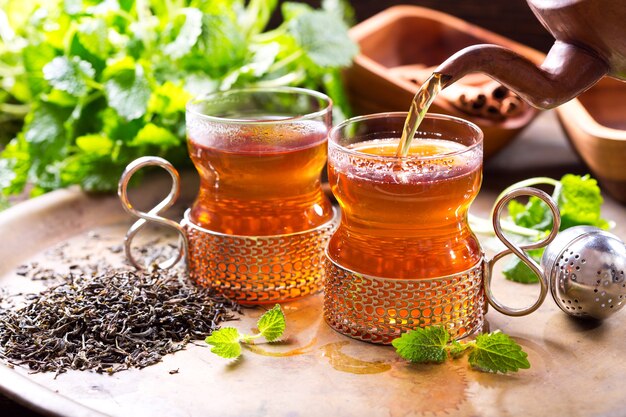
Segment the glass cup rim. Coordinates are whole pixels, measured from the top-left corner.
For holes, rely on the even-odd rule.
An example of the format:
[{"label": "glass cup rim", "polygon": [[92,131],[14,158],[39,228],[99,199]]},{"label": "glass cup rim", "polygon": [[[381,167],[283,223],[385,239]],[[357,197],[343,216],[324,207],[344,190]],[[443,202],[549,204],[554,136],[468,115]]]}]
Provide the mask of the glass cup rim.
[{"label": "glass cup rim", "polygon": [[[280,86],[276,87],[253,87],[232,89],[201,94],[190,99],[186,104],[186,113],[207,121],[216,123],[244,125],[253,124],[267,124],[267,125],[310,120],[322,117],[331,112],[333,104],[332,99],[325,94],[314,90],[304,88],[287,86]],[[300,115],[278,119],[264,120],[260,119],[256,120],[244,119],[229,117],[212,116],[199,111],[193,108],[194,104],[201,102],[206,102],[219,97],[225,97],[232,94],[251,94],[253,93],[287,93],[295,95],[304,95],[322,100],[325,104],[320,110]]]},{"label": "glass cup rim", "polygon": [[340,123],[332,127],[328,133],[328,146],[337,148],[342,152],[361,158],[383,161],[398,161],[399,159],[407,161],[425,161],[441,159],[440,158],[461,155],[470,152],[483,145],[484,137],[483,131],[474,123],[462,118],[454,116],[437,113],[427,113],[424,119],[433,119],[449,121],[461,124],[468,127],[477,134],[477,138],[476,142],[460,150],[443,154],[425,156],[421,155],[408,155],[403,157],[375,155],[358,151],[340,144],[334,138],[339,131],[350,124],[374,119],[395,118],[399,117],[405,120],[409,112],[384,112],[358,116],[347,119]]}]

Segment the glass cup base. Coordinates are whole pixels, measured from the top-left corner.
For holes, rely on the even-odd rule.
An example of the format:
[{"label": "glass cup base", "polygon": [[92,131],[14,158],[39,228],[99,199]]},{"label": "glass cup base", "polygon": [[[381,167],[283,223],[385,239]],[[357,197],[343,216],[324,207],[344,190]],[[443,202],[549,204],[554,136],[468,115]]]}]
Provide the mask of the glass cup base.
[{"label": "glass cup base", "polygon": [[323,290],[325,248],[330,238],[338,226],[340,216],[339,211],[333,208],[333,219],[313,229],[289,234],[262,236],[252,236],[230,235],[216,232],[200,227],[189,220],[189,210],[184,214],[183,226],[188,239],[188,251],[187,262],[190,278],[200,285],[214,288],[229,298],[243,304],[260,304],[291,301]]},{"label": "glass cup base", "polygon": [[435,326],[444,326],[455,340],[482,331],[487,306],[482,285],[483,267],[482,261],[466,271],[457,274],[441,277],[425,279],[399,279],[370,276],[345,269],[326,256],[324,315],[326,322],[335,330],[350,337],[373,343],[388,344],[404,332],[420,327]]}]

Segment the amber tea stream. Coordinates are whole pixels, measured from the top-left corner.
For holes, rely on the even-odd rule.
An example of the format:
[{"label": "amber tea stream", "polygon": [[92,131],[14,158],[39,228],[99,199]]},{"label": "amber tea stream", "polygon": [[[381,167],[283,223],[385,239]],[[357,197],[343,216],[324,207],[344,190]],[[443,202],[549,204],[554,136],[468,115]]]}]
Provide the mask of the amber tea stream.
[{"label": "amber tea stream", "polygon": [[424,83],[418,91],[412,101],[403,129],[402,135],[399,142],[396,155],[399,157],[405,157],[408,153],[414,136],[428,110],[440,91],[446,87],[451,79],[451,77],[447,75],[439,73],[433,73]]}]

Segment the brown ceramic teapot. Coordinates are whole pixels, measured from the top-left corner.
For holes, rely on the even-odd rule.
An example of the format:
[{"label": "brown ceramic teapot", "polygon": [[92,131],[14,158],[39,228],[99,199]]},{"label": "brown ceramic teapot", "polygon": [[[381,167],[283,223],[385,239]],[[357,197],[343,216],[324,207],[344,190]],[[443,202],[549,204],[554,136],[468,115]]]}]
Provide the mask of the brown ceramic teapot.
[{"label": "brown ceramic teapot", "polygon": [[522,56],[505,48],[494,45],[476,45],[463,49],[451,57],[438,67],[436,71],[451,76],[449,84],[472,72],[483,72],[510,88],[535,107],[546,109],[555,107],[577,96],[594,84],[605,75],[622,80],[626,80],[626,0],[526,0],[537,17],[556,39],[543,64],[537,66]]}]

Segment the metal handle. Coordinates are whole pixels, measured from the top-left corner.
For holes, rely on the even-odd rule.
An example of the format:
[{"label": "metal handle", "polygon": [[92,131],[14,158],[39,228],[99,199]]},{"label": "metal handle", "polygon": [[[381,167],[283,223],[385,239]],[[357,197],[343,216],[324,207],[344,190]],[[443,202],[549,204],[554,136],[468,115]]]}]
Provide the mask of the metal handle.
[{"label": "metal handle", "polygon": [[[163,262],[156,264],[159,269],[170,269],[180,261],[188,252],[188,243],[185,231],[180,224],[172,220],[160,216],[160,213],[168,209],[175,203],[179,196],[180,192],[180,177],[178,172],[171,163],[160,157],[147,156],[138,158],[129,164],[123,172],[118,185],[118,195],[122,203],[124,209],[129,213],[140,218],[131,226],[126,234],[124,242],[125,252],[128,260],[137,269],[142,270],[147,269],[137,261],[132,254],[131,247],[132,241],[139,231],[150,221],[175,229],[179,233],[181,244],[177,255]],[[129,200],[127,192],[128,184],[132,176],[140,169],[149,166],[157,166],[166,170],[170,175],[172,179],[172,187],[167,197],[152,209],[146,213],[136,209]]]},{"label": "metal handle", "polygon": [[[526,187],[513,190],[504,195],[495,205],[492,220],[495,233],[507,248],[497,254],[491,259],[485,261],[484,280],[485,295],[490,305],[498,311],[509,316],[521,316],[529,314],[538,309],[545,299],[548,291],[548,279],[544,274],[540,266],[529,256],[523,251],[543,247],[552,242],[558,233],[560,225],[560,216],[558,207],[552,198],[546,193],[540,190],[533,188]],[[539,198],[547,204],[553,216],[553,225],[549,235],[543,239],[530,244],[518,246],[507,238],[503,233],[500,223],[500,215],[506,203],[519,196],[534,196]],[[514,254],[522,261],[538,276],[541,287],[539,297],[535,303],[529,307],[517,309],[506,307],[497,300],[492,293],[491,286],[491,282],[494,264],[500,259],[508,254]]]}]

